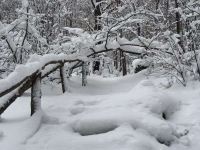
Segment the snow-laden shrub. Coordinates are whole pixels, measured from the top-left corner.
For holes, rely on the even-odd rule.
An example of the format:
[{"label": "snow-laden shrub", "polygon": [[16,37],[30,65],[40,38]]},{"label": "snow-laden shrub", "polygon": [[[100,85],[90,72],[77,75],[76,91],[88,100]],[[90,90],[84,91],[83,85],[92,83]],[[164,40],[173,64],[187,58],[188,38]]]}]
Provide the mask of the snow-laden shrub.
[{"label": "snow-laden shrub", "polygon": [[137,73],[143,70],[144,69],[146,69],[149,65],[145,60],[141,59],[136,59],[134,60],[133,60],[132,64],[132,68],[135,74],[136,73]]}]

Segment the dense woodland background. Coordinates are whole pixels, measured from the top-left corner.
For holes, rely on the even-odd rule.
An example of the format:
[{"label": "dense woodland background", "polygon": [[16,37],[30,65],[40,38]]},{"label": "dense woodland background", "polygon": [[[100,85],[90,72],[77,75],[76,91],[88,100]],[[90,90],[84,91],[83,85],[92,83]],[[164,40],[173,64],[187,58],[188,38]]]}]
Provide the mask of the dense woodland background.
[{"label": "dense woodland background", "polygon": [[[156,75],[168,77],[170,84],[177,81],[186,86],[188,80],[200,80],[200,0],[21,0],[0,0],[0,78],[4,78],[14,70],[17,64],[25,64],[32,54],[44,55],[50,53],[58,54],[61,53],[83,55],[88,56],[91,60],[87,63],[88,75],[93,73],[105,76],[118,76],[140,71],[143,69],[148,68],[149,75]],[[75,71],[78,75],[80,71],[80,64],[73,64],[69,63],[66,67],[70,76]]]}]

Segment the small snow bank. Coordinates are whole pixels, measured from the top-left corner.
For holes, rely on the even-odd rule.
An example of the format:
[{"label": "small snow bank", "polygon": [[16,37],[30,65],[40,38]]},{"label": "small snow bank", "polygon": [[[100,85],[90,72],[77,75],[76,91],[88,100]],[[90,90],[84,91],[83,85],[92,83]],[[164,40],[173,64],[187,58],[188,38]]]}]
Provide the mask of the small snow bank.
[{"label": "small snow bank", "polygon": [[69,82],[70,92],[72,93],[88,95],[106,95],[118,93],[123,93],[129,91],[142,80],[145,78],[146,69],[142,71],[136,74],[129,75],[122,77],[104,78],[102,76],[98,76],[92,75],[94,76],[88,76],[88,83],[86,87],[82,87],[81,84],[81,78],[76,76],[71,77]]},{"label": "small snow bank", "polygon": [[143,102],[144,107],[148,108],[151,112],[158,114],[161,117],[165,117],[162,119],[169,119],[171,115],[178,110],[179,110],[180,102],[176,100],[171,96],[163,91],[162,91],[155,86],[152,81],[148,80],[143,80],[132,90],[130,91],[130,95],[132,95],[138,102],[141,101]]},{"label": "small snow bank", "polygon": [[[119,127],[112,131],[105,134],[99,135],[90,136],[87,138],[91,138],[90,141],[93,138],[95,140],[96,139],[103,142],[102,143],[104,148],[102,148],[107,150],[111,149],[116,149],[123,150],[125,149],[130,150],[134,148],[136,150],[165,150],[167,147],[164,145],[158,144],[158,142],[147,133],[143,130],[137,129],[136,130],[132,128],[133,127],[126,123],[119,126]],[[95,144],[96,145],[98,145],[97,142],[94,141]],[[101,140],[98,139],[102,138],[101,139]],[[105,143],[109,142],[108,143],[108,144]],[[107,145],[104,145],[105,144]]]},{"label": "small snow bank", "polygon": [[22,128],[19,130],[23,131],[21,133],[21,137],[23,137],[23,139],[21,140],[25,141],[36,133],[40,127],[40,126],[42,122],[43,117],[43,113],[42,110],[37,111],[35,114],[34,113],[32,117],[27,120],[23,122],[20,128]]},{"label": "small snow bank", "polygon": [[42,123],[47,124],[59,124],[60,123],[59,119],[48,115],[44,113],[43,112]]},{"label": "small snow bank", "polygon": [[[97,118],[99,119],[89,118],[84,118],[84,120],[80,120],[78,121],[73,124],[73,129],[74,131],[80,133],[82,136],[91,135],[105,133],[113,130],[117,128],[118,126],[116,122],[117,121],[115,121],[111,118],[107,118],[105,119],[101,117]],[[110,120],[111,119],[113,120]]]},{"label": "small snow bank", "polygon": [[0,141],[2,139],[4,135],[3,131],[0,131]]},{"label": "small snow bank", "polygon": [[[0,124],[0,127],[3,132],[3,137],[0,143],[0,147],[3,149],[10,150],[15,149],[15,145],[17,145],[21,144],[26,143],[26,141],[36,133],[40,127],[41,123],[42,123],[43,113],[41,110],[39,110],[32,116],[28,119],[24,121],[16,123],[10,124],[6,123],[2,124]],[[1,138],[1,133],[0,135],[0,140]]]},{"label": "small snow bank", "polygon": [[143,80],[136,85],[127,95],[118,95],[115,97],[110,97],[110,99],[104,102],[102,102],[97,106],[86,111],[75,117],[71,124],[74,131],[79,133],[82,135],[91,135],[110,132],[114,130],[120,126],[125,123],[130,125],[134,130],[142,130],[149,136],[154,137],[157,141],[159,143],[167,145],[171,145],[171,143],[178,140],[178,134],[175,129],[167,120],[173,113],[179,109],[180,104],[171,97],[165,93],[157,89],[151,81],[147,80]]},{"label": "small snow bank", "polygon": [[[158,144],[156,140],[150,136],[146,132],[145,130],[138,129],[134,130],[129,124],[124,124],[117,128],[115,132],[122,133],[123,133],[123,136],[121,140],[123,140],[127,142],[127,146],[129,150],[130,149],[134,147],[134,149],[139,150],[163,150],[167,148],[165,147],[167,146]],[[120,145],[120,142],[119,143]]]}]

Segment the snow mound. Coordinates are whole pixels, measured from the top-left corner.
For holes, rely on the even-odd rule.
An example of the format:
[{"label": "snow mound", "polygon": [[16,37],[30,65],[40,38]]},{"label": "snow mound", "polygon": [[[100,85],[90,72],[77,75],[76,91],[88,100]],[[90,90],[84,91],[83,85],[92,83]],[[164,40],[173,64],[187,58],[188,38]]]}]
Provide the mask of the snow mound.
[{"label": "snow mound", "polygon": [[[18,150],[22,149],[19,145],[19,144],[21,145],[26,144],[26,143],[39,129],[41,125],[42,121],[43,112],[40,110],[39,110],[28,119],[17,123],[15,123],[11,126],[8,124],[2,125],[0,126],[3,131],[2,135],[0,132],[0,147],[5,150]],[[2,137],[4,138],[1,138]]]},{"label": "snow mound", "polygon": [[37,111],[35,114],[34,113],[32,117],[27,120],[24,121],[19,128],[18,132],[20,131],[24,131],[20,133],[21,135],[21,141],[22,143],[25,142],[37,132],[40,127],[40,126],[42,122],[43,116],[43,112],[41,110]]},{"label": "snow mound", "polygon": [[[170,115],[171,116],[179,109],[180,103],[176,101],[172,98],[169,96],[161,95],[162,99],[156,99],[154,103],[152,103],[151,110],[152,112],[162,116],[162,118],[168,120],[166,119],[170,119]],[[166,97],[163,97],[164,96]]]},{"label": "snow mound", "polygon": [[112,121],[114,120],[105,119],[103,120],[99,119],[95,120],[92,118],[84,118],[84,120],[80,120],[74,123],[73,126],[74,131],[79,133],[84,136],[89,135],[99,134],[108,132],[113,130],[119,126],[114,122]]},{"label": "snow mound", "polygon": [[171,115],[178,110],[179,110],[180,102],[174,99],[173,97],[162,91],[157,88],[156,87],[150,80],[143,80],[131,91],[132,95],[134,95],[139,103],[139,101],[143,101],[143,105],[147,108],[152,112],[159,115],[160,116],[164,119],[169,119]]},{"label": "snow mound", "polygon": [[121,126],[121,125],[125,123],[131,126],[135,130],[143,130],[148,136],[152,136],[159,143],[164,144],[169,146],[171,143],[178,140],[178,135],[174,126],[173,126],[167,121],[174,112],[178,110],[180,104],[176,101],[170,96],[163,92],[157,89],[153,83],[149,80],[145,80],[140,82],[125,96],[118,95],[115,97],[111,97],[110,99],[100,103],[93,108],[88,109],[81,113],[76,116],[71,125],[74,131],[79,133],[82,135],[93,135],[105,133],[110,132]]},{"label": "snow mound", "polygon": [[79,107],[71,108],[70,111],[72,115],[76,115],[83,112],[85,109],[85,107],[81,106],[77,106]]},{"label": "snow mound", "polygon": [[60,123],[59,119],[48,115],[44,113],[42,119],[42,123],[47,124],[59,124]]}]

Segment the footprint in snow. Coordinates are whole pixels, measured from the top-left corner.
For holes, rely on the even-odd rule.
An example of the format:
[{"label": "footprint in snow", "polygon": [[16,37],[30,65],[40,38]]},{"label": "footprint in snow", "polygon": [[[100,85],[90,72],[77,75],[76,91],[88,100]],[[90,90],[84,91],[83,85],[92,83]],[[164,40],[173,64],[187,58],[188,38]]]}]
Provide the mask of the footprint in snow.
[{"label": "footprint in snow", "polygon": [[76,115],[84,112],[88,105],[89,108],[89,106],[93,106],[99,103],[101,101],[94,100],[96,101],[85,101],[79,100],[74,103],[75,106],[70,109],[70,113],[73,115]]},{"label": "footprint in snow", "polygon": [[81,113],[84,112],[85,108],[86,107],[81,106],[77,107],[79,106],[72,108],[71,107],[70,112],[72,115],[76,115]]},{"label": "footprint in snow", "polygon": [[67,109],[65,107],[61,107],[52,106],[48,107],[49,112],[50,111],[57,112],[58,113],[59,112],[64,113],[62,112],[67,112]]},{"label": "footprint in snow", "polygon": [[85,105],[91,106],[95,105],[99,103],[99,101],[88,101],[84,103],[86,104]]},{"label": "footprint in snow", "polygon": [[1,130],[0,133],[0,140],[3,138],[4,134]]},{"label": "footprint in snow", "polygon": [[74,105],[84,105],[85,104],[82,100],[79,100],[75,101]]},{"label": "footprint in snow", "polygon": [[153,82],[149,80],[143,80],[142,82],[141,80],[141,85],[146,86],[154,86]]},{"label": "footprint in snow", "polygon": [[95,101],[97,100],[93,101],[85,101],[85,102],[81,100],[77,101],[76,101],[74,105],[78,105],[87,106],[92,106],[97,104],[101,101]]}]

